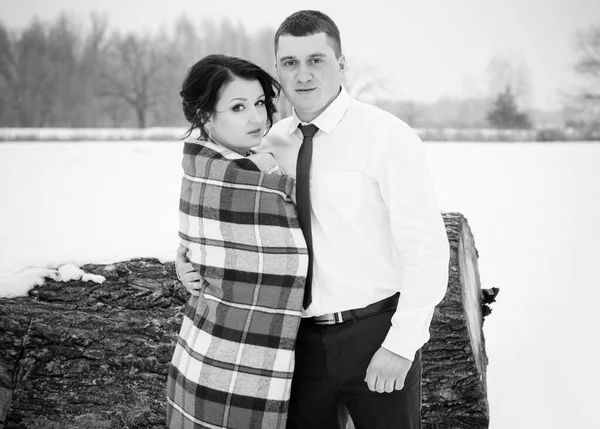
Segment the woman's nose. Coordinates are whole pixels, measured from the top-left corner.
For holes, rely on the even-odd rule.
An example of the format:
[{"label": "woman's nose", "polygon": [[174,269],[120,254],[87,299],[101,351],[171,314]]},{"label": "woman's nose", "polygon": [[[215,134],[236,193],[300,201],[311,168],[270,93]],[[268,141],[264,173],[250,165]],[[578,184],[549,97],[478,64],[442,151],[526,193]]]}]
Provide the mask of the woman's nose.
[{"label": "woman's nose", "polygon": [[263,118],[262,109],[264,108],[259,108],[255,107],[251,109],[250,115],[249,119],[250,123],[258,123],[262,122]]}]

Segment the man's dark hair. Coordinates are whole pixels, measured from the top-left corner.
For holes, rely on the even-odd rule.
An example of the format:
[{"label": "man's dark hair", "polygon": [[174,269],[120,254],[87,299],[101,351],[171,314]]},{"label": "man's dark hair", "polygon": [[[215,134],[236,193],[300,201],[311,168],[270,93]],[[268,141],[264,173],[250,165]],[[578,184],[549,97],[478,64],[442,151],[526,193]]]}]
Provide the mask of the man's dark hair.
[{"label": "man's dark hair", "polygon": [[279,83],[267,72],[255,64],[240,58],[215,54],[206,56],[191,67],[183,81],[180,93],[182,100],[182,107],[185,118],[191,125],[184,138],[188,137],[195,129],[199,129],[203,140],[208,138],[204,126],[210,115],[214,113],[217,104],[225,86],[236,78],[252,81],[257,80],[262,87],[265,97],[265,104],[267,115],[267,132],[273,124],[273,116],[276,111],[275,103],[281,89]]},{"label": "man's dark hair", "polygon": [[337,59],[342,55],[341,40],[339,30],[337,26],[331,18],[320,11],[312,10],[303,10],[294,13],[285,19],[279,27],[275,35],[274,40],[275,54],[277,54],[279,37],[289,35],[296,37],[301,37],[308,36],[320,33],[325,33],[333,43],[333,49]]}]

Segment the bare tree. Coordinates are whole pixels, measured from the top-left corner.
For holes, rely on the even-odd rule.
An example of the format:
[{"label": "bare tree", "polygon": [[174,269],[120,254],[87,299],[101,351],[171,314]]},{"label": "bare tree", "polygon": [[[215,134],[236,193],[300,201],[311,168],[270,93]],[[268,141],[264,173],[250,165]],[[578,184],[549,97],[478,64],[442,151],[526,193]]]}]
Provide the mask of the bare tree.
[{"label": "bare tree", "polygon": [[[170,33],[158,31],[151,34],[121,33],[109,29],[107,15],[93,14],[85,24],[64,14],[51,21],[34,20],[23,29],[9,29],[0,22],[0,126],[42,127],[47,126],[87,127],[92,126],[146,126],[183,124],[179,92],[186,70],[194,63],[207,54],[220,52],[249,59],[275,75],[272,29],[266,28],[254,34],[249,34],[242,25],[226,20],[215,22],[208,19],[193,23],[187,16],[181,16]],[[282,97],[278,104],[280,108],[279,118],[291,114],[291,108]]]},{"label": "bare tree", "polygon": [[104,14],[92,13],[89,17],[89,25],[83,38],[79,62],[79,76],[77,80],[77,90],[81,98],[81,105],[73,113],[75,122],[80,126],[113,126],[121,124],[108,119],[112,115],[121,110],[117,108],[111,100],[107,100],[97,96],[100,85],[102,72],[106,69],[106,61],[109,41],[108,24],[108,16]]},{"label": "bare tree", "polygon": [[600,25],[590,27],[577,33],[576,37],[578,54],[578,60],[575,65],[575,69],[585,80],[584,86],[580,89],[579,93],[569,98],[565,104],[564,114],[569,125],[585,129],[597,138],[600,131]]},{"label": "bare tree", "polygon": [[11,102],[11,89],[14,82],[16,72],[15,67],[13,49],[13,45],[7,29],[0,20],[0,113],[0,126],[5,126],[10,125],[14,119],[12,117],[12,110],[14,103]]},{"label": "bare tree", "polygon": [[47,62],[44,71],[48,79],[52,84],[43,91],[43,105],[45,117],[45,125],[54,124],[61,126],[73,126],[73,116],[71,112],[76,111],[81,102],[82,96],[78,87],[79,63],[82,37],[80,23],[62,14],[47,30]]},{"label": "bare tree", "polygon": [[202,49],[200,38],[197,31],[197,26],[189,19],[188,15],[182,14],[175,21],[173,29],[174,37],[173,42],[177,48],[181,50],[184,54],[193,58],[202,55],[201,49]]},{"label": "bare tree", "polygon": [[2,123],[8,121],[11,125],[36,127],[52,125],[59,126],[73,126],[69,112],[79,104],[79,97],[75,90],[80,42],[80,31],[75,21],[65,15],[60,15],[55,21],[48,24],[35,19],[21,32],[8,33],[4,27],[0,30],[0,49],[1,63],[0,70],[2,93]]},{"label": "bare tree", "polygon": [[593,87],[590,92],[594,95],[600,97],[600,25],[598,26],[591,27],[586,30],[579,32],[577,36],[578,40],[579,59],[575,67],[576,71],[584,76],[589,77],[592,83]]},{"label": "bare tree", "polygon": [[521,104],[527,106],[529,103],[532,91],[531,76],[531,71],[524,60],[517,57],[501,56],[496,56],[489,61],[486,71],[489,89],[489,94],[494,97],[504,92],[507,87],[511,87],[514,98]]},{"label": "bare tree", "polygon": [[138,126],[143,129],[147,126],[149,114],[160,102],[172,88],[169,87],[168,72],[179,59],[170,50],[168,44],[160,37],[153,38],[149,35],[139,36],[131,33],[124,36],[116,33],[108,47],[108,66],[101,74],[101,87],[98,91],[100,96],[121,100],[134,110]]},{"label": "bare tree", "polygon": [[9,86],[11,92],[10,96],[14,102],[14,112],[16,121],[19,126],[42,126],[46,125],[45,113],[47,109],[43,103],[51,97],[43,94],[47,91],[52,91],[51,82],[45,71],[48,61],[48,54],[46,32],[43,24],[38,20],[34,20],[20,35],[14,42],[13,56],[14,74]]}]

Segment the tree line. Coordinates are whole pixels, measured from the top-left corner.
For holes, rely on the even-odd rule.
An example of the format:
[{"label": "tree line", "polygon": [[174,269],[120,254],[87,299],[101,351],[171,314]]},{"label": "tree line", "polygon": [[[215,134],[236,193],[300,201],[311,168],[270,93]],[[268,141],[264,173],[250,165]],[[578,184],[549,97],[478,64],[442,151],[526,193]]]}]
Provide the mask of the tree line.
[{"label": "tree line", "polygon": [[539,138],[543,140],[565,140],[567,127],[571,134],[587,140],[600,140],[600,24],[578,31],[573,39],[577,57],[576,63],[570,65],[581,80],[578,86],[562,89],[561,102],[562,108],[552,111],[527,107],[532,88],[530,72],[524,61],[518,59],[502,57],[495,57],[490,60],[486,72],[488,91],[486,95],[475,97],[443,97],[433,102],[419,102],[411,100],[383,101],[379,105],[403,119],[411,125],[420,128],[453,128],[457,129],[474,128],[523,129],[535,128],[540,130]]},{"label": "tree line", "polygon": [[249,35],[243,26],[224,20],[216,23],[207,19],[198,24],[181,15],[171,28],[152,33],[139,33],[110,30],[106,15],[92,14],[85,23],[62,14],[51,23],[35,19],[24,29],[12,32],[0,21],[0,127],[137,127],[186,125],[181,113],[179,92],[182,81],[189,67],[205,55],[216,52],[243,57],[274,73],[273,51],[264,47],[272,46],[274,31],[268,28]]},{"label": "tree line", "polygon": [[[151,33],[125,32],[109,28],[107,15],[93,14],[84,22],[63,14],[51,21],[33,20],[24,29],[10,30],[0,21],[0,127],[119,127],[186,126],[180,107],[179,88],[188,68],[199,59],[210,53],[223,53],[249,59],[275,75],[273,45],[274,30],[267,27],[250,35],[243,26],[225,19],[215,22],[207,18],[198,23],[182,15],[171,26]],[[575,93],[565,96],[563,110],[551,118],[526,107],[531,87],[529,72],[525,64],[496,57],[488,64],[489,95],[477,98],[442,98],[432,103],[403,100],[374,102],[414,126],[425,128],[529,128],[544,122],[585,129],[600,130],[600,25],[582,31],[576,35],[579,58],[574,70],[587,79],[586,84]],[[363,70],[359,64],[347,72],[345,84],[350,93],[357,97],[375,87],[385,93],[385,83],[374,70]],[[281,97],[277,119],[291,114],[290,104]]]}]

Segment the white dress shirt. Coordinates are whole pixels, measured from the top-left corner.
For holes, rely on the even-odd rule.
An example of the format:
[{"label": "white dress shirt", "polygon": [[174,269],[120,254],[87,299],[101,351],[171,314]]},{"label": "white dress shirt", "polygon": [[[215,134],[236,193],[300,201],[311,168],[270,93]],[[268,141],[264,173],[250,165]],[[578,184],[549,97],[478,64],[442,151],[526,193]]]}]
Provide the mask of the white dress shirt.
[{"label": "white dress shirt", "polygon": [[[313,151],[310,175],[310,188],[313,255],[312,303],[302,316],[307,317],[360,308],[400,292],[399,303],[383,347],[408,359],[413,359],[416,351],[429,339],[429,327],[435,306],[441,301],[447,288],[449,249],[445,228],[432,186],[421,140],[410,127],[392,114],[354,99],[343,88],[338,96],[319,117],[312,121],[319,129],[313,140]],[[297,156],[303,137],[297,125],[301,122],[295,113],[275,124],[257,151],[271,152],[284,173],[295,178]]]}]

